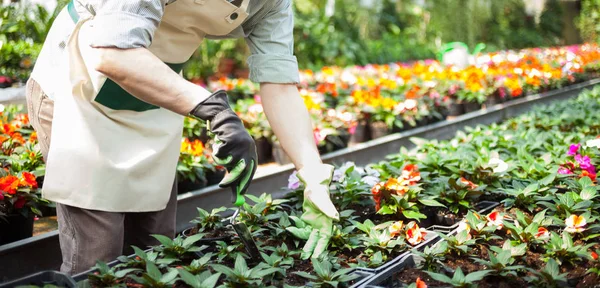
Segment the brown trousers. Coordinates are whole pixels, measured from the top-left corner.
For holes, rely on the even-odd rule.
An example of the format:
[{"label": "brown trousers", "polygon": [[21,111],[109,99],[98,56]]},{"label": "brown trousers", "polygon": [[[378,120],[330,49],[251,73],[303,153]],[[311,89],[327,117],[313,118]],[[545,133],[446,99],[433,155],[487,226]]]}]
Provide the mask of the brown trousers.
[{"label": "brown trousers", "polygon": [[[83,209],[57,203],[57,212],[60,247],[62,252],[62,263],[60,271],[71,275],[79,273],[91,268],[98,260],[106,262],[114,260],[119,256],[133,253],[130,246],[136,246],[143,249],[160,243],[150,234],[160,234],[171,238],[175,236],[177,193],[177,181],[175,180],[168,205],[164,210],[155,212],[133,213],[117,213]],[[34,80],[30,79],[27,84],[26,91],[26,96],[29,119],[38,136],[38,140],[45,162],[47,158],[51,140],[51,130],[53,114],[53,101],[45,94]]]}]

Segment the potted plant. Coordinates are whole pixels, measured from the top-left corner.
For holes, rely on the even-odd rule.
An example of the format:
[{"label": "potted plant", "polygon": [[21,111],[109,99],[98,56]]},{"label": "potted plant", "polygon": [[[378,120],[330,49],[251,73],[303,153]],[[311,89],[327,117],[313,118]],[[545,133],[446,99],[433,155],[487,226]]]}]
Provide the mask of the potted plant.
[{"label": "potted plant", "polygon": [[179,160],[177,167],[178,183],[178,193],[183,193],[203,188],[207,186],[217,184],[225,175],[225,171],[222,167],[217,166],[210,160],[209,155],[204,146],[204,144],[197,139],[192,141],[186,138],[182,138],[181,150]]}]

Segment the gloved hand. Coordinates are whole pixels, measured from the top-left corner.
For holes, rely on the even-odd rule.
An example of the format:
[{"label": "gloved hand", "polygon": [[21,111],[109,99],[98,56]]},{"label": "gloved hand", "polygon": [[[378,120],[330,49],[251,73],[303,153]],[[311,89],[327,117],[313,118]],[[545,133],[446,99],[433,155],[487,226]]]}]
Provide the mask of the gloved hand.
[{"label": "gloved hand", "polygon": [[207,122],[209,133],[214,138],[213,153],[212,157],[217,164],[225,167],[229,173],[226,176],[218,185],[223,188],[230,186],[233,194],[232,202],[239,206],[244,203],[244,199],[242,195],[246,193],[257,167],[257,154],[254,140],[252,138],[246,130],[241,120],[229,105],[228,97],[225,91],[219,90],[200,103],[190,112],[190,116],[196,117]]},{"label": "gloved hand", "polygon": [[325,252],[329,243],[333,230],[333,221],[339,221],[339,214],[332,202],[330,197],[329,188],[333,175],[334,167],[330,165],[324,164],[317,167],[312,166],[308,167],[304,167],[298,171],[297,176],[304,185],[304,190],[303,213],[301,217],[302,223],[297,223],[297,227],[289,227],[288,231],[292,232],[295,236],[307,241],[303,249],[302,258],[307,259],[311,257],[316,258]]}]

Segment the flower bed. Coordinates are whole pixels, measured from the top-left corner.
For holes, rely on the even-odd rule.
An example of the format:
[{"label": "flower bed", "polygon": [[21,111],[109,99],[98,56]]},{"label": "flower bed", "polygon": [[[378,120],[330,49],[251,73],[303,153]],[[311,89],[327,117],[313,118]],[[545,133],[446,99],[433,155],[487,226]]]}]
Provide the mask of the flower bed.
[{"label": "flower bed", "polygon": [[[299,219],[302,187],[294,173],[290,177],[288,198],[272,199],[267,195],[246,197],[253,203],[244,205],[238,217],[250,227],[262,253],[262,260],[249,259],[236,234],[223,232],[228,230],[219,214],[227,208],[199,212],[193,231],[174,240],[158,237],[163,244],[146,253],[138,249],[138,256],[110,268],[97,265],[101,273],[88,275],[92,284],[105,280],[105,284],[126,283],[160,286],[160,281],[185,287],[200,283],[213,287],[217,285],[253,287],[292,285],[299,286],[345,287],[356,281],[352,268],[366,271],[370,268],[383,267],[384,279],[375,275],[373,279],[392,281],[399,286],[426,282],[429,287],[468,287],[476,283],[483,287],[506,287],[510,285],[537,285],[541,287],[589,287],[600,284],[598,256],[600,231],[595,170],[600,160],[600,114],[600,87],[584,92],[576,99],[533,110],[525,115],[494,125],[469,129],[448,141],[427,141],[417,138],[418,147],[411,151],[402,151],[379,163],[360,168],[348,163],[336,168],[331,189],[334,202],[342,218],[336,225],[327,256],[315,261],[302,260],[301,253],[304,223]],[[452,233],[446,234],[423,229],[428,209],[437,208],[458,221]],[[494,199],[502,203],[491,211],[476,212],[475,204]],[[436,235],[442,238],[437,244],[421,246]],[[401,265],[410,251],[415,265]],[[220,241],[202,241],[207,237],[225,237]],[[398,267],[405,270],[400,273],[388,273]]]},{"label": "flower bed", "polygon": [[[319,71],[301,71],[300,91],[307,107],[313,116],[315,139],[322,153],[332,152],[349,144],[362,142],[389,134],[443,120],[448,116],[456,116],[498,103],[580,82],[598,76],[598,60],[600,56],[600,49],[596,44],[566,47],[525,49],[518,51],[505,51],[483,54],[477,58],[477,64],[461,70],[453,67],[443,67],[439,62],[431,60],[408,63],[394,63],[387,65],[370,65],[363,67],[325,67]],[[238,113],[255,139],[269,142],[274,148],[275,161],[281,164],[290,163],[286,158],[277,156],[281,151],[260,106],[259,86],[244,79],[224,79],[209,84],[210,89],[228,90]],[[268,145],[262,153],[267,161],[271,156]]]}]

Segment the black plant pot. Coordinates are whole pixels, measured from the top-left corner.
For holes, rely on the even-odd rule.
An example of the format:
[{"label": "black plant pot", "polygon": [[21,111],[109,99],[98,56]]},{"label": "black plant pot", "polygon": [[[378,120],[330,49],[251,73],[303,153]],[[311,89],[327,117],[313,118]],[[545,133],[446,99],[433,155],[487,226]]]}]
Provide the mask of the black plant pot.
[{"label": "black plant pot", "polygon": [[477,111],[481,109],[481,104],[474,102],[467,102],[469,103],[465,103],[465,108],[464,106],[465,113],[467,113]]},{"label": "black plant pot", "polygon": [[178,194],[186,193],[192,191],[198,190],[206,187],[207,183],[204,181],[193,181],[188,179],[184,179],[179,181],[178,180],[177,187]]},{"label": "black plant pot", "polygon": [[11,214],[4,217],[0,217],[0,245],[3,245],[31,237],[32,237],[33,233],[33,229],[34,217],[33,213],[29,213],[28,218],[20,214]]},{"label": "black plant pot", "polygon": [[273,143],[273,157],[276,163],[280,164],[278,165],[283,165],[287,164],[292,163],[291,160],[279,143]]},{"label": "black plant pot", "polygon": [[359,121],[355,130],[353,134],[351,134],[349,141],[350,144],[356,144],[365,142],[369,140],[369,135],[367,127],[367,122],[366,120],[363,120]]},{"label": "black plant pot", "polygon": [[459,116],[465,113],[465,105],[462,103],[461,103],[454,102],[449,105],[448,110],[447,116],[454,117]]},{"label": "black plant pot", "polygon": [[371,139],[376,139],[385,136],[389,134],[389,129],[386,123],[385,122],[377,121],[378,122],[373,122],[369,124]]},{"label": "black plant pot", "polygon": [[503,102],[501,97],[499,95],[495,94],[493,94],[493,95],[487,98],[485,102],[485,106],[488,107],[498,104],[502,103]]},{"label": "black plant pot", "polygon": [[77,287],[75,280],[69,276],[65,274],[59,272],[53,271],[43,271],[9,282],[0,284],[0,288],[10,288],[23,286],[46,287],[46,285],[53,285],[57,287],[61,287],[72,288]]},{"label": "black plant pot", "polygon": [[258,165],[267,163],[272,162],[272,158],[273,154],[272,150],[273,148],[271,144],[266,138],[262,137],[260,138],[255,140],[258,158]]},{"label": "black plant pot", "polygon": [[225,169],[216,169],[214,172],[209,170],[210,171],[206,171],[206,176],[207,182],[206,186],[210,186],[218,184],[225,177],[226,171]]}]

